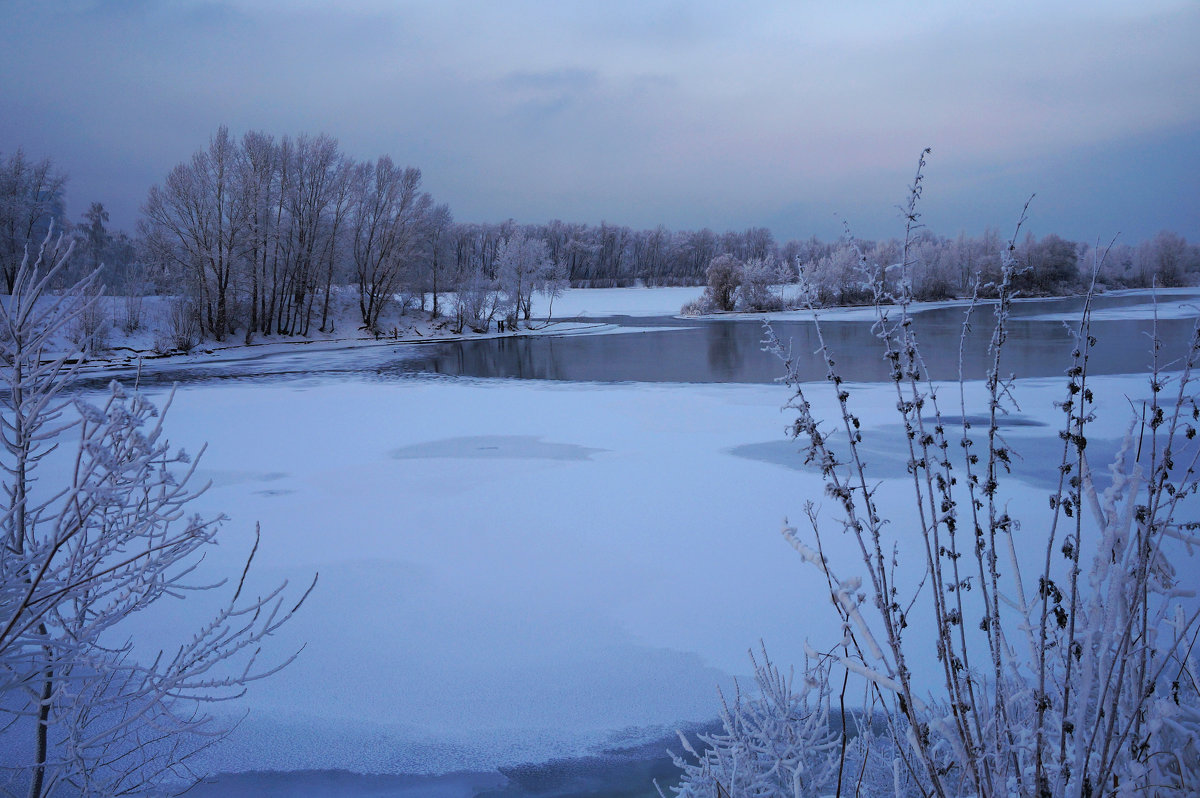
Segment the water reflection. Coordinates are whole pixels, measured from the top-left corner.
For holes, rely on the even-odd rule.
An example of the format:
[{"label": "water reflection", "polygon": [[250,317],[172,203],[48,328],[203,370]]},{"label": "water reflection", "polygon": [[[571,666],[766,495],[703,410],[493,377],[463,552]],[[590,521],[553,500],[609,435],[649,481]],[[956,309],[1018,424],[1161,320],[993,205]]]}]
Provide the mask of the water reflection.
[{"label": "water reflection", "polygon": [[[396,373],[428,372],[458,376],[580,381],[721,382],[771,383],[782,375],[782,364],[776,356],[763,350],[764,327],[754,320],[721,321],[628,334],[490,340],[443,344],[415,352],[412,358],[389,367]],[[990,324],[983,318],[963,339],[961,312],[921,314],[915,326],[926,366],[935,379],[953,379],[959,375],[960,345],[963,377],[981,380],[989,369]],[[1027,377],[1062,375],[1069,366],[1073,338],[1061,322],[1012,320],[1000,371]],[[1094,322],[1093,331],[1098,340],[1089,368],[1096,374],[1141,372],[1149,368],[1152,322],[1139,320]],[[824,322],[820,330],[844,378],[855,381],[885,381],[891,372],[869,324],[858,322]],[[802,378],[823,380],[826,370],[818,353],[820,339],[812,322],[776,322],[772,328],[785,347],[789,347]],[[1159,331],[1170,359],[1182,356],[1193,327],[1190,320],[1159,321]]]},{"label": "water reflection", "polygon": [[744,360],[742,335],[739,335],[733,324],[710,324],[705,327],[707,342],[707,356],[710,373],[720,382],[738,382],[738,371]]},{"label": "water reflection", "polygon": [[[725,382],[770,383],[782,377],[780,358],[763,350],[764,327],[759,320],[682,321],[670,318],[618,318],[611,321],[630,330],[613,334],[518,337],[512,336],[452,342],[409,344],[263,357],[252,361],[169,369],[143,375],[143,383],[195,382],[222,379],[270,380],[327,379],[353,375],[390,379],[418,374],[565,381]],[[1073,339],[1062,321],[1035,318],[1040,314],[1078,312],[1082,299],[1021,302],[1011,321],[1001,372],[1026,377],[1062,376],[1069,365]],[[935,379],[954,379],[959,375],[960,351],[963,376],[970,380],[986,377],[993,314],[985,307],[976,311],[971,328],[963,337],[963,308],[944,308],[917,313],[914,322],[926,366]],[[1152,320],[1116,319],[1106,316],[1093,322],[1092,331],[1099,341],[1088,368],[1095,374],[1138,373],[1149,368]],[[844,378],[854,381],[885,381],[890,371],[869,321],[822,321],[821,330]],[[816,328],[811,321],[775,321],[772,328],[785,347],[790,346],[798,372],[807,380],[822,380],[825,375]],[[1164,342],[1163,361],[1176,360],[1184,353],[1193,328],[1192,319],[1169,319],[1158,322],[1158,333]],[[1147,296],[1099,297],[1097,309],[1110,310],[1146,304]],[[101,387],[108,377],[95,380]]]}]

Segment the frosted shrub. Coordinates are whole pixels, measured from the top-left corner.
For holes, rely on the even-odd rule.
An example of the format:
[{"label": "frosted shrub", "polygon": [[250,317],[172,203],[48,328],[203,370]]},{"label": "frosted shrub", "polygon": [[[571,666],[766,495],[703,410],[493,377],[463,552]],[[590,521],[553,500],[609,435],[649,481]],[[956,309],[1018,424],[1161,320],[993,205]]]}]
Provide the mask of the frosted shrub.
[{"label": "frosted shrub", "polygon": [[68,327],[67,332],[70,343],[83,355],[94,355],[106,351],[109,347],[109,329],[112,324],[98,295],[84,306]]},{"label": "frosted shrub", "polygon": [[120,322],[120,328],[127,335],[131,335],[141,329],[144,303],[144,297],[140,294],[127,293],[123,298],[122,307],[123,311]]},{"label": "frosted shrub", "polygon": [[177,351],[186,353],[191,351],[198,344],[201,330],[199,314],[196,306],[184,297],[173,297],[166,304],[166,309],[159,328],[155,331],[155,350],[161,353]]},{"label": "frosted shrub", "polygon": [[708,305],[717,311],[731,311],[735,308],[736,293],[742,279],[742,263],[731,255],[725,254],[714,258],[709,264],[706,270],[706,288],[704,297]]},{"label": "frosted shrub", "polygon": [[466,326],[478,333],[486,333],[499,309],[499,293],[493,283],[480,273],[475,271],[460,287],[455,297],[455,314],[456,320],[455,333],[461,333]]},{"label": "frosted shrub", "polygon": [[714,308],[708,300],[706,294],[683,305],[680,312],[684,316],[695,316],[704,315],[713,312]]},{"label": "frosted shrub", "polygon": [[[221,519],[201,519],[190,508],[199,491],[190,484],[196,463],[166,441],[162,412],[144,397],[113,382],[107,392],[79,397],[70,390],[80,360],[68,354],[51,354],[57,337],[77,323],[94,303],[94,272],[73,290],[52,297],[45,292],[62,271],[67,253],[49,237],[34,265],[27,256],[14,276],[11,295],[0,307],[0,470],[5,505],[0,512],[0,795],[97,796],[158,794],[157,787],[192,783],[191,759],[229,730],[209,713],[213,703],[240,697],[249,683],[270,675],[291,660],[270,662],[262,650],[266,639],[291,617],[307,594],[289,596],[285,583],[253,596],[248,577],[253,551],[237,579],[212,583],[197,569],[216,541]],[[157,652],[131,628],[130,621],[146,611],[197,593],[207,594],[208,619],[195,630],[182,630],[174,646]]]},{"label": "frosted shrub", "polygon": [[673,755],[674,762],[685,774],[682,787],[676,791],[681,798],[718,798],[731,795],[743,796],[810,795],[829,789],[837,780],[841,737],[829,725],[829,684],[827,664],[808,668],[798,689],[790,675],[785,676],[768,660],[764,651],[761,664],[752,655],[758,696],[748,699],[739,690],[732,704],[722,701],[722,732],[698,737],[706,749],[700,754],[681,732],[679,741],[691,760]]},{"label": "frosted shrub", "polygon": [[860,256],[851,246],[842,246],[831,253],[801,268],[801,279],[808,283],[815,292],[814,302],[822,306],[853,305],[863,304],[869,300],[869,295],[863,290],[859,274]]},{"label": "frosted shrub", "polygon": [[742,266],[741,282],[737,290],[738,304],[746,310],[755,312],[783,310],[783,301],[775,291],[774,286],[782,281],[781,271],[774,263],[761,259],[752,259]]},{"label": "frosted shrub", "polygon": [[[1013,456],[998,422],[1014,405],[1005,351],[1017,267],[1014,235],[1003,255],[994,308],[984,408],[968,407],[967,385],[938,386],[929,379],[910,313],[912,248],[925,154],[910,193],[903,257],[886,291],[883,271],[860,256],[860,271],[875,300],[877,335],[891,375],[911,484],[908,507],[882,506],[862,456],[863,428],[830,349],[819,339],[837,409],[833,422],[816,419],[806,386],[773,334],[767,339],[788,364],[795,420],[791,428],[808,462],[820,469],[837,514],[832,520],[807,502],[807,533],[785,526],[784,537],[825,584],[845,635],[829,642],[805,677],[817,682],[815,713],[828,712],[843,743],[837,753],[842,780],[813,792],[739,791],[729,772],[686,766],[678,795],[701,795],[705,778],[724,779],[718,795],[884,794],[954,796],[1200,795],[1200,697],[1197,693],[1198,613],[1195,564],[1188,558],[1200,540],[1194,507],[1200,414],[1193,374],[1200,351],[1200,330],[1194,330],[1181,361],[1163,363],[1161,340],[1152,340],[1147,400],[1134,405],[1120,450],[1111,464],[1090,463],[1087,439],[1094,422],[1088,368],[1093,346],[1089,296],[1074,332],[1075,344],[1061,402],[1061,451],[1056,488],[1043,508],[1022,507],[1026,517],[1011,515],[1004,479]],[[726,752],[768,746],[747,725],[733,722],[700,761],[717,763]],[[831,562],[822,543],[846,535],[861,556],[857,563]],[[774,746],[813,733],[804,722],[786,719],[772,728]],[[742,756],[738,784],[756,784],[774,765]],[[860,708],[830,707],[831,681],[842,695],[866,696]],[[830,749],[817,744],[808,756],[808,770],[827,767]],[[879,717],[883,734],[851,734],[856,722]],[[901,541],[909,554],[924,561],[900,561]],[[972,302],[963,328],[981,311]],[[934,637],[918,643],[910,628]]]}]

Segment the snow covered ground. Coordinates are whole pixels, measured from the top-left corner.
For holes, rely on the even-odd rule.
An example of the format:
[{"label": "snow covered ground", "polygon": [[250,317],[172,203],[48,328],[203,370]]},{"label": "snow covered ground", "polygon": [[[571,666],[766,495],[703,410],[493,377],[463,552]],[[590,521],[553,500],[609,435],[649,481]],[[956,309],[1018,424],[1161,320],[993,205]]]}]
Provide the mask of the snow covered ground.
[{"label": "snow covered ground", "polygon": [[[508,336],[590,334],[637,332],[635,328],[617,327],[605,321],[613,316],[675,316],[682,305],[703,293],[701,287],[669,288],[569,289],[552,303],[548,297],[535,293],[532,307],[535,319],[514,332],[473,333],[469,328],[455,334],[448,318],[430,319],[429,314],[410,309],[402,315],[395,306],[386,312],[380,324],[385,334],[380,339],[359,328],[357,305],[346,290],[334,301],[331,330],[322,333],[315,321],[308,337],[256,335],[248,345],[241,333],[228,336],[224,341],[203,340],[187,353],[171,352],[163,333],[169,300],[164,297],[144,297],[141,327],[127,334],[114,323],[105,325],[108,350],[89,356],[85,374],[112,373],[124,377],[166,369],[207,367],[226,362],[241,362],[269,357],[298,355],[319,357],[351,349],[411,343]],[[100,299],[106,318],[117,320],[124,319],[125,297],[105,296]],[[60,351],[74,351],[72,344],[62,339],[55,347]],[[452,307],[452,295],[443,295],[440,303],[443,308]],[[569,322],[556,320],[576,317],[597,321]]]},{"label": "snow covered ground", "polygon": [[[1131,319],[1149,320],[1156,319],[1180,319],[1193,318],[1200,314],[1200,307],[1194,288],[1185,296],[1180,297],[1169,294],[1159,296],[1156,302],[1153,297],[1147,296],[1145,302],[1130,306],[1110,308],[1101,308],[1093,311],[1092,318],[1096,321]],[[1043,320],[1071,322],[1077,320],[1078,314],[1064,313],[1046,313],[1033,315],[1019,315],[1020,320],[1039,321]]]},{"label": "snow covered ground", "polygon": [[[209,442],[196,477],[213,485],[197,502],[200,512],[228,514],[222,545],[203,566],[214,575],[238,571],[260,521],[263,535],[254,577],[263,589],[287,578],[298,589],[319,571],[317,590],[267,654],[279,659],[302,648],[296,662],[223,711],[248,714],[231,738],[208,752],[200,767],[226,772],[332,769],[388,774],[476,772],[643,742],[685,723],[710,721],[719,710],[718,691],[749,670],[747,652],[762,640],[779,664],[802,663],[805,641],[825,650],[842,635],[820,578],[791,551],[778,533],[785,517],[801,520],[806,501],[825,502],[822,481],[785,438],[787,389],[772,385],[613,384],[426,378],[379,381],[325,372],[303,380],[249,383],[204,382],[180,387],[166,424],[173,442],[192,451]],[[1005,427],[1021,460],[1008,484],[1010,507],[1031,508],[1021,528],[1037,538],[1060,445],[1056,435],[1063,379],[1020,380],[1021,414]],[[904,508],[907,485],[891,386],[852,385],[882,506]],[[698,289],[579,289],[555,300],[554,316],[673,315]],[[1112,452],[1128,418],[1128,399],[1146,394],[1144,377],[1093,377],[1101,422],[1089,437],[1089,455]],[[145,648],[164,646],[205,619],[203,595],[164,603],[137,621],[136,637]],[[263,356],[334,359],[345,349],[377,343],[353,338],[200,352],[186,357],[198,365]],[[844,574],[855,570],[855,549],[835,533],[825,541]],[[915,545],[899,515],[891,527],[902,550]],[[586,334],[616,330],[610,324],[548,327]],[[832,398],[821,384],[817,415],[833,418]],[[850,308],[823,315],[852,321],[864,313]]]},{"label": "snow covered ground", "polygon": [[[684,305],[697,299],[704,293],[704,287],[678,287],[586,289],[569,289],[552,303],[553,317],[574,317],[601,318],[615,316],[675,316]],[[534,315],[544,316],[551,307],[546,296],[534,295]]]},{"label": "snow covered ground", "polygon": [[[801,663],[805,640],[825,649],[841,636],[820,579],[793,554],[778,533],[785,516],[800,520],[806,500],[822,501],[822,483],[784,439],[786,389],[758,385],[592,384],[426,379],[375,382],[314,380],[310,383],[206,384],[179,390],[167,421],[174,442],[193,450],[210,442],[197,476],[213,485],[199,502],[206,513],[228,513],[221,552],[205,564],[215,573],[238,569],[258,521],[264,530],[256,577],[263,586],[288,578],[299,585],[320,571],[320,584],[299,616],[276,642],[275,657],[304,647],[297,661],[238,703],[251,714],[205,763],[220,771],[338,769],[372,773],[438,773],[549,759],[642,740],[686,722],[712,719],[719,707],[716,690],[748,670],[747,650],[762,640],[780,663]],[[1030,380],[1019,385],[1025,415],[1008,426],[1014,445],[1029,458],[1012,484],[1013,506],[1035,508],[1023,529],[1036,531],[1046,500],[1044,464],[1054,461],[1054,400],[1062,396],[1062,380]],[[883,506],[902,507],[906,481],[891,411],[890,386],[852,387],[864,420]],[[1142,395],[1142,379],[1117,376],[1093,381],[1109,431],[1090,435],[1089,451],[1112,450],[1128,413],[1125,397]],[[164,641],[201,619],[203,602],[193,598],[143,619],[145,640]],[[836,534],[827,544],[849,572],[858,558]],[[903,547],[912,545],[900,518],[893,527]]]},{"label": "snow covered ground", "polygon": [[[358,328],[357,306],[349,292],[344,290],[333,303],[332,330],[322,333],[314,322],[309,336],[256,336],[248,346],[239,333],[221,342],[205,340],[189,353],[162,355],[167,298],[145,297],[142,327],[128,335],[115,326],[106,327],[110,351],[90,357],[89,372],[122,369],[125,375],[140,368],[147,371],[248,360],[289,353],[311,354],[401,343],[522,335],[592,334],[636,331],[605,323],[614,317],[677,317],[683,305],[700,297],[704,287],[607,288],[601,289],[568,289],[552,303],[546,295],[534,294],[532,307],[534,320],[516,332],[454,333],[448,319],[431,320],[428,314],[412,310],[402,314],[393,306],[380,323],[386,334],[381,340]],[[772,312],[763,314],[725,313],[702,317],[708,319],[808,320],[818,316],[827,321],[873,321],[876,313],[872,306]],[[1197,315],[1197,288],[1159,289],[1157,307],[1159,318],[1188,318]],[[1096,320],[1128,318],[1153,319],[1156,303],[1148,290],[1111,292],[1105,296],[1143,296],[1145,301],[1133,307],[1105,308],[1095,311]],[[913,303],[910,312],[917,313],[949,307],[966,307],[968,300]],[[109,319],[123,318],[124,297],[102,297]],[[1022,316],[1018,308],[1017,316],[1025,320],[1073,320],[1071,312]],[[452,307],[452,295],[442,295],[441,307]],[[67,350],[71,345],[62,340],[58,349]],[[585,320],[570,322],[554,321],[569,318]],[[1036,298],[1024,301],[1045,302]]]}]

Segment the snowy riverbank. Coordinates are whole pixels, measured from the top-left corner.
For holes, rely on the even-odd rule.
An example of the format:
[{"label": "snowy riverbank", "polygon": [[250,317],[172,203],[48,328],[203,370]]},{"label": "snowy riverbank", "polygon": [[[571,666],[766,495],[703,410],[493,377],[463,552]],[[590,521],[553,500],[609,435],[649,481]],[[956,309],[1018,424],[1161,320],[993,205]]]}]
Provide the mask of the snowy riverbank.
[{"label": "snowy riverbank", "polygon": [[[105,349],[89,355],[81,373],[86,377],[110,373],[125,379],[138,373],[212,366],[282,355],[319,355],[360,348],[519,336],[594,334],[630,331],[607,322],[614,316],[650,317],[676,315],[682,304],[702,294],[702,287],[670,288],[570,289],[553,301],[540,293],[534,296],[532,321],[520,323],[516,330],[477,333],[468,328],[455,333],[451,319],[410,308],[403,313],[393,306],[382,318],[380,337],[359,329],[356,305],[345,296],[336,304],[327,331],[320,331],[315,323],[308,336],[255,336],[248,343],[240,333],[228,335],[223,341],[201,340],[188,352],[176,351],[163,343],[169,300],[163,297],[145,297],[142,301],[142,325],[127,333],[113,322],[104,322]],[[114,320],[123,318],[125,297],[106,297],[99,299],[103,317]],[[71,352],[75,345],[65,339],[55,342],[54,351]],[[452,298],[444,295],[439,304],[449,308]]]},{"label": "snowy riverbank", "polygon": [[[125,378],[136,373],[204,367],[282,355],[315,356],[362,348],[504,337],[632,332],[637,328],[615,326],[609,321],[616,317],[679,317],[680,307],[702,295],[704,287],[661,287],[647,288],[568,289],[551,303],[547,296],[534,294],[533,321],[521,323],[516,331],[476,333],[468,328],[456,334],[448,318],[433,319],[429,313],[410,309],[401,315],[394,307],[384,318],[384,334],[378,337],[357,328],[357,307],[343,296],[327,332],[313,329],[308,336],[256,336],[248,343],[239,335],[230,335],[223,341],[201,340],[190,352],[162,351],[161,326],[168,302],[162,297],[145,297],[144,326],[128,334],[115,327],[107,330],[108,350],[89,356],[82,372],[88,376],[108,373]],[[1128,297],[1130,305],[1096,311],[1095,319],[1176,319],[1196,316],[1200,288],[1160,289],[1156,297],[1147,290],[1110,292],[1105,297]],[[873,322],[876,311],[870,306],[756,313],[728,313],[697,317],[703,321],[726,320],[802,321],[818,317],[827,321]],[[1078,316],[1076,311],[1022,315],[1020,299],[1013,317],[1029,320],[1072,320]],[[967,307],[968,300],[913,303],[910,311],[916,314],[948,307]],[[117,319],[124,297],[103,297],[106,315]],[[57,342],[58,351],[69,351],[71,344],[65,340]],[[448,307],[451,299],[443,295],[441,307]]]}]

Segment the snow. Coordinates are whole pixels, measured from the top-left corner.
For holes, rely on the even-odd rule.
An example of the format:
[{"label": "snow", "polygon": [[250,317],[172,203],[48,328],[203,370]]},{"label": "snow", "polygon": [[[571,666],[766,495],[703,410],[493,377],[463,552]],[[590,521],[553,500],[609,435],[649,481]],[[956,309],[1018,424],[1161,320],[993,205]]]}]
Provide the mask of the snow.
[{"label": "snow", "polygon": [[[1140,304],[1115,308],[1104,308],[1093,311],[1092,318],[1096,321],[1102,321],[1128,319],[1146,320],[1161,319],[1179,319],[1194,318],[1200,314],[1200,307],[1197,296],[1193,293],[1186,298],[1176,299],[1162,296],[1157,303],[1150,301]],[[1078,321],[1078,314],[1064,313],[1045,313],[1033,315],[1019,315],[1015,317],[1023,321],[1062,321],[1068,323]]]},{"label": "snow", "polygon": [[[552,307],[553,317],[562,318],[580,317],[601,318],[616,316],[653,317],[652,316],[676,316],[684,305],[699,298],[704,292],[704,286],[691,287],[615,288],[568,289],[562,296],[555,299]],[[535,293],[533,311],[535,316],[544,316],[550,306],[547,297]]]},{"label": "snow", "polygon": [[[222,545],[203,565],[211,575],[239,572],[259,521],[263,536],[253,576],[261,589],[288,578],[298,591],[319,571],[319,586],[267,654],[278,661],[299,650],[297,661],[221,712],[246,720],[198,766],[220,771],[337,769],[384,774],[487,772],[498,766],[589,753],[613,744],[648,740],[684,723],[709,721],[718,710],[717,692],[750,669],[747,652],[762,640],[779,665],[802,662],[806,644],[825,651],[843,635],[821,579],[779,536],[787,517],[811,541],[802,520],[805,501],[824,502],[823,482],[785,438],[787,389],[768,385],[609,384],[422,378],[388,381],[325,372],[302,381],[187,384],[179,389],[165,426],[176,444],[194,452],[208,442],[197,477],[212,484],[195,508],[206,515],[228,514]],[[1033,508],[1023,527],[1037,533],[1061,444],[1056,436],[1064,379],[1019,380],[1020,416],[1006,419],[1005,433],[1023,459],[1006,485],[1011,508]],[[404,347],[441,333],[415,323],[393,340],[376,341],[352,334],[247,347],[211,345],[191,355],[142,362],[142,368],[291,359],[296,370],[365,347]],[[911,486],[898,441],[891,385],[850,385],[881,507],[903,507]],[[555,318],[671,315],[703,289],[573,289],[554,302]],[[1130,410],[1127,398],[1145,395],[1143,376],[1092,377],[1101,423],[1089,437],[1089,454],[1114,451]],[[132,631],[142,648],[164,646],[205,619],[203,595],[153,608]],[[831,531],[823,544],[844,577],[855,573],[859,554]],[[521,334],[630,332],[636,329],[586,323],[553,324]],[[869,308],[822,311],[822,318],[869,320]],[[815,393],[817,417],[835,417],[827,385]],[[899,515],[890,527],[903,549],[913,544]],[[915,552],[899,585],[913,587],[919,577]],[[1159,306],[1188,308],[1189,297],[1169,295]],[[1145,303],[1120,315],[1145,313]]]},{"label": "snow", "polygon": [[[114,326],[108,329],[111,351],[91,358],[85,371],[120,374],[125,377],[155,370],[200,367],[294,354],[310,357],[353,349],[462,339],[541,335],[607,334],[680,329],[659,327],[641,328],[618,326],[604,321],[616,317],[678,317],[683,305],[700,297],[704,287],[641,287],[601,289],[568,289],[550,305],[547,295],[533,294],[533,322],[523,323],[517,332],[453,333],[446,316],[435,321],[427,314],[410,308],[402,314],[394,305],[381,317],[384,338],[377,338],[358,328],[357,305],[344,287],[334,299],[331,331],[321,333],[315,322],[309,336],[256,336],[248,346],[239,333],[221,342],[203,341],[191,353],[163,355],[155,351],[156,330],[163,326],[168,297],[144,297],[144,326],[128,335]],[[875,308],[867,306],[754,313],[723,313],[698,317],[705,319],[789,321],[813,320],[874,322]],[[1159,318],[1187,318],[1197,316],[1200,297],[1195,288],[1158,289]],[[1154,305],[1151,292],[1144,289],[1110,292],[1105,296],[1143,296],[1147,301],[1132,307],[1096,309],[1094,319],[1153,319]],[[967,307],[969,300],[958,299],[934,302],[913,302],[909,311],[913,314],[950,307]],[[1019,309],[1021,302],[1045,302],[1038,297],[1019,301],[1015,319],[1072,321],[1076,316],[1069,312],[1021,316]],[[124,297],[102,297],[109,317],[116,319],[122,316]],[[452,307],[452,293],[440,298],[441,307]],[[69,343],[60,340],[58,351],[68,351]],[[550,310],[554,311],[548,324],[544,319]],[[568,318],[582,321],[555,321]]]},{"label": "snow", "polygon": [[[619,334],[671,329],[618,326],[604,320],[617,316],[651,317],[676,315],[681,306],[702,294],[702,287],[672,288],[569,289],[550,306],[548,296],[534,294],[534,321],[522,322],[518,331],[475,333],[468,328],[456,335],[448,318],[431,319],[429,314],[410,308],[402,314],[394,305],[380,318],[384,335],[380,339],[359,328],[357,306],[344,288],[335,299],[330,331],[321,332],[316,319],[308,336],[255,336],[248,345],[241,333],[230,335],[223,341],[203,340],[189,353],[156,351],[170,300],[166,297],[143,297],[143,322],[140,328],[127,334],[115,325],[106,328],[109,350],[89,357],[82,374],[109,374],[130,380],[140,373],[197,368],[207,369],[221,364],[250,362],[267,358],[297,357],[297,367],[310,358],[340,357],[348,350],[454,340],[538,335]],[[125,297],[105,296],[100,298],[107,318],[122,319]],[[52,350],[60,353],[74,351],[70,343],[61,339]],[[439,298],[442,308],[452,307],[452,293]],[[568,322],[558,320],[577,317],[585,320]],[[552,309],[552,317],[546,322],[545,315]]]},{"label": "snow", "polygon": [[[813,310],[807,309],[776,311],[761,313],[746,313],[738,312],[706,315],[700,318],[713,319],[719,318],[738,319],[760,319],[770,321],[806,321],[814,319],[825,321],[856,321],[872,323],[876,320],[876,311],[874,306],[851,306],[822,308]],[[957,299],[944,301],[912,302],[909,307],[910,314],[950,307],[959,307],[966,308],[971,300]]]},{"label": "snow", "polygon": [[[748,670],[747,650],[763,639],[777,663],[801,662],[806,641],[823,650],[842,636],[821,579],[779,537],[784,517],[801,520],[805,501],[823,496],[819,474],[772,457],[738,456],[783,437],[785,389],[761,385],[593,384],[431,379],[373,382],[331,378],[304,383],[208,384],[180,388],[166,425],[175,442],[193,451],[209,441],[198,475],[213,486],[199,501],[205,514],[228,513],[222,549],[205,564],[216,573],[238,569],[258,520],[264,533],[255,576],[262,587],[288,577],[301,585],[319,570],[319,586],[271,653],[278,657],[303,648],[296,663],[253,689],[239,707],[251,715],[204,763],[222,771],[340,769],[372,773],[447,773],[591,752],[615,739],[644,739],[688,721],[704,722],[717,712],[716,690]],[[1052,440],[1062,380],[1029,380],[1019,384],[1026,423],[1009,429],[1014,440]],[[895,400],[889,385],[850,386],[870,435],[888,429]],[[189,599],[142,620],[149,639],[161,641],[199,621],[201,603]],[[1092,382],[1106,409],[1118,416],[1109,438],[1122,431],[1130,397],[1145,391],[1139,378],[1115,377]],[[903,507],[906,479],[882,451],[878,456],[881,504]],[[1013,482],[1012,506],[1045,508],[1046,487]],[[836,535],[825,543],[845,577],[853,573],[857,555]],[[832,417],[825,386],[818,385],[818,413]]]},{"label": "snow", "polygon": [[[1194,286],[1158,290],[1138,289],[1106,292],[1098,296],[1107,297],[1140,296],[1147,301],[1136,305],[1096,309],[1092,318],[1097,321],[1126,319],[1149,320],[1154,318],[1156,293],[1158,318],[1163,319],[1193,318],[1200,314],[1200,294]],[[725,313],[700,316],[706,319],[759,319],[771,321],[805,321],[818,318],[824,321],[847,321],[874,322],[876,315],[875,307],[865,306],[791,310],[762,313]],[[1078,311],[1034,314],[1022,314],[1021,307],[1026,304],[1053,301],[1044,297],[1017,297],[1012,318],[1024,321],[1056,321],[1073,322],[1078,320]],[[947,308],[967,308],[971,302],[968,298],[947,300],[912,302],[909,307],[909,314],[914,314]],[[980,300],[985,307],[990,304],[988,300]]]}]

